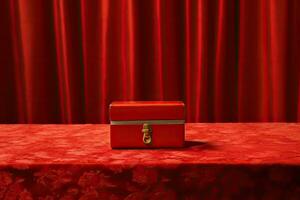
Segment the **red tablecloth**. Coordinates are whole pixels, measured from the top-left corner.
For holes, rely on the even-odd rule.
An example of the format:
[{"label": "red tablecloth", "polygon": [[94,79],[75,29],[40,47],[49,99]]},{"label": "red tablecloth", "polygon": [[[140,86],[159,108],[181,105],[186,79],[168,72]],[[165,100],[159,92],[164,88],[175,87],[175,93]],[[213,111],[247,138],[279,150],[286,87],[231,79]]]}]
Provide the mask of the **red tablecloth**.
[{"label": "red tablecloth", "polygon": [[109,144],[109,125],[0,125],[0,199],[66,199],[189,199],[233,199],[300,199],[300,124],[268,123],[228,124],[215,124],[186,124],[186,148],[180,149],[138,150],[111,150]]}]

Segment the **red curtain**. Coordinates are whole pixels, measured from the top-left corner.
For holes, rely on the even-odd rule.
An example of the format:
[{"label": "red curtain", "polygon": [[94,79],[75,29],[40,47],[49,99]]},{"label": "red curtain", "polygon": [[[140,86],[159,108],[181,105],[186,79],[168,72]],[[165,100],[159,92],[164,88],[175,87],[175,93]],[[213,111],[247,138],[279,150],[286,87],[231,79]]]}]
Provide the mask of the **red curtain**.
[{"label": "red curtain", "polygon": [[300,121],[300,2],[296,0],[177,0],[66,0],[0,0],[0,122],[5,123],[103,123],[108,121],[108,106],[111,101],[120,100],[183,100],[187,107],[187,122],[266,121]]}]

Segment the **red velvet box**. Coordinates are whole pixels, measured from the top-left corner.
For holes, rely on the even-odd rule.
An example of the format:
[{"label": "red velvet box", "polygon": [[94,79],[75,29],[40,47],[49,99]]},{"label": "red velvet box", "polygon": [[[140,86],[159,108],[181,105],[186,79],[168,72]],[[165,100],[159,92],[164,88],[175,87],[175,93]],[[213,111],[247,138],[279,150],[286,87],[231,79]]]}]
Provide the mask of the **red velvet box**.
[{"label": "red velvet box", "polygon": [[184,130],[185,132],[184,124],[185,108],[183,102],[175,101],[131,101],[125,102],[113,102],[110,106],[110,118],[111,122],[110,127],[110,139],[112,148],[152,148],[175,147],[180,147],[184,146]]}]

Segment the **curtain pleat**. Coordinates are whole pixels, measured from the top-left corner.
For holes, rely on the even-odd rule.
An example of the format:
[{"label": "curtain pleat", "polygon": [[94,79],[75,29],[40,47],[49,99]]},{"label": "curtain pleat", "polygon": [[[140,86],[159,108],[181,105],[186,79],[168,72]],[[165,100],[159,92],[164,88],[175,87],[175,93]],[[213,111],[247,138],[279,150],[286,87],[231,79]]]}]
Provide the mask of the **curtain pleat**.
[{"label": "curtain pleat", "polygon": [[180,100],[186,103],[186,118],[188,122],[300,122],[300,37],[300,3],[296,0],[285,1],[277,0],[153,0],[146,1],[134,0],[120,0],[116,1],[106,0],[95,1],[75,0],[51,0],[47,1],[33,0],[2,0],[0,7],[0,123],[108,123],[109,104],[113,101],[128,100]]}]

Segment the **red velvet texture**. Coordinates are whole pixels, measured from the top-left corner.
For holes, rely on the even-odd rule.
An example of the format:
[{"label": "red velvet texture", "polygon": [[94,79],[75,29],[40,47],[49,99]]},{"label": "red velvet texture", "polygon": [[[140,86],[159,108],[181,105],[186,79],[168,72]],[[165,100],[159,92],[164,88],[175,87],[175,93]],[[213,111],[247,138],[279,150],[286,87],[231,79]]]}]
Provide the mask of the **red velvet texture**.
[{"label": "red velvet texture", "polygon": [[300,124],[269,123],[249,124],[215,124],[186,124],[186,147],[181,149],[141,150],[111,150],[109,143],[109,125],[0,125],[0,199],[43,199],[47,200],[58,199],[90,199],[124,199],[128,200],[141,199],[155,199],[160,200],[183,199],[187,200],[208,199],[299,199],[300,193]]},{"label": "red velvet texture", "polygon": [[300,2],[296,0],[247,0],[243,1],[235,0],[120,0],[116,1],[106,0],[93,1],[75,0],[1,0],[0,9],[0,123],[97,123],[108,122],[108,104],[116,100],[183,100],[187,107],[187,122],[242,121],[300,121],[300,89],[299,85],[300,51],[299,29],[300,19]]}]

